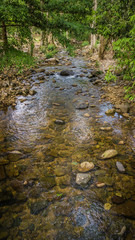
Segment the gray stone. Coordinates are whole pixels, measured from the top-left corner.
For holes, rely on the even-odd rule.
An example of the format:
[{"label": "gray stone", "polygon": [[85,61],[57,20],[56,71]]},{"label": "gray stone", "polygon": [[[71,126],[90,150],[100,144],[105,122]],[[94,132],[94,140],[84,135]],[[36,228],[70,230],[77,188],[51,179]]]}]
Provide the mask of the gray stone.
[{"label": "gray stone", "polygon": [[101,156],[101,159],[107,159],[117,156],[115,155],[119,155],[118,154],[117,150],[113,149],[108,149],[110,150],[106,150]]},{"label": "gray stone", "polygon": [[116,166],[119,172],[124,173],[125,171],[125,169],[122,163],[118,161],[116,162]]},{"label": "gray stone", "polygon": [[76,182],[78,185],[82,185],[86,184],[90,181],[91,177],[92,176],[88,173],[78,173],[76,176]]},{"label": "gray stone", "polygon": [[67,76],[74,75],[74,72],[71,70],[62,70],[60,73],[61,76]]},{"label": "gray stone", "polygon": [[87,103],[79,103],[76,107],[76,109],[82,110],[88,108],[89,104]]},{"label": "gray stone", "polygon": [[55,120],[55,124],[61,125],[65,124],[65,121],[61,120]]}]

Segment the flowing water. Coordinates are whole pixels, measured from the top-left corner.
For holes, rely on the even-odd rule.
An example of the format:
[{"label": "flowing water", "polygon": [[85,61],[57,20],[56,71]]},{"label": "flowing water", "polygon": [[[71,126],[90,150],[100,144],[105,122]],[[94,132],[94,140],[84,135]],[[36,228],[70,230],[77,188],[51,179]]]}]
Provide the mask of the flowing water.
[{"label": "flowing water", "polygon": [[[14,109],[9,107],[6,111],[0,110],[0,177],[1,181],[0,196],[0,239],[17,240],[68,240],[96,240],[135,239],[135,201],[134,180],[135,166],[134,161],[135,155],[134,151],[135,147],[134,138],[135,133],[130,121],[118,114],[111,116],[106,115],[105,111],[113,107],[110,103],[102,99],[103,93],[99,86],[94,85],[89,80],[88,76],[92,70],[86,67],[87,62],[81,59],[64,56],[59,65],[55,66],[42,66],[45,72],[31,74],[33,89],[38,92],[34,96],[18,97],[17,104]],[[86,161],[94,163],[94,168],[90,172],[91,178],[87,185],[78,185],[76,182],[76,176],[79,172],[79,164]],[[103,160],[100,157],[102,153],[109,149],[116,149],[119,154],[114,158]],[[68,76],[60,76],[59,72],[64,69],[69,69],[74,71],[74,75]],[[126,170],[124,174],[117,171],[116,164],[117,160],[123,164]],[[85,104],[89,107],[81,110],[76,106],[81,103]],[[103,131],[100,127],[111,127],[109,131]],[[70,66],[66,66],[67,61],[71,62]],[[38,79],[46,76],[43,81]],[[120,144],[121,140],[125,142]],[[101,184],[102,187],[97,187]]]}]

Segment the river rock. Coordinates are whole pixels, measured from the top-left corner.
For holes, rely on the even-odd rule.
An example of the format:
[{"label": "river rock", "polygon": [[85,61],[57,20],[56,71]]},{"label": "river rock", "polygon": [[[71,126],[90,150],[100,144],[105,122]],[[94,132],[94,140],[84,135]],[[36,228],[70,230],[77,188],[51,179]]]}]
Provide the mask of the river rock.
[{"label": "river rock", "polygon": [[66,173],[66,169],[60,166],[59,166],[55,168],[54,172],[57,177],[64,176]]},{"label": "river rock", "polygon": [[79,185],[83,185],[87,184],[90,180],[91,179],[91,175],[88,173],[78,173],[76,176],[76,183]]},{"label": "river rock", "polygon": [[9,163],[9,160],[6,159],[2,157],[0,157],[0,165],[5,165]]},{"label": "river rock", "polygon": [[106,175],[106,171],[101,169],[96,171],[95,172],[95,176],[105,176]]},{"label": "river rock", "polygon": [[76,109],[82,110],[88,108],[89,104],[84,102],[85,103],[79,103],[76,107]]},{"label": "river rock", "polygon": [[124,104],[119,104],[115,105],[116,110],[117,109],[120,109],[122,113],[128,113],[130,111],[130,107],[128,103],[122,103]]},{"label": "river rock", "polygon": [[112,128],[110,127],[101,127],[100,130],[105,131],[112,131]]},{"label": "river rock", "polygon": [[110,109],[105,112],[108,116],[109,115],[115,114],[115,109]]},{"label": "river rock", "polygon": [[125,199],[119,196],[115,195],[111,198],[111,199],[114,204],[121,204],[126,201],[125,200]]},{"label": "river rock", "polygon": [[36,91],[31,89],[30,91],[29,89],[29,94],[33,96],[34,95],[37,93]]},{"label": "river rock", "polygon": [[45,200],[41,201],[40,201],[33,203],[31,203],[29,207],[30,207],[30,210],[31,214],[37,215],[46,208],[47,208],[48,204],[49,203]]},{"label": "river rock", "polygon": [[106,150],[101,156],[101,159],[107,159],[115,157],[117,154],[118,156],[118,154],[117,150],[113,149],[108,149],[110,150]]},{"label": "river rock", "polygon": [[94,168],[94,164],[91,162],[84,162],[82,163],[81,163],[78,170],[81,172],[87,172],[93,169]]},{"label": "river rock", "polygon": [[74,75],[74,72],[71,70],[62,70],[60,73],[61,76],[67,76]]},{"label": "river rock", "polygon": [[125,171],[125,169],[122,163],[118,161],[116,162],[116,166],[119,172],[124,173]]},{"label": "river rock", "polygon": [[56,121],[55,119],[55,124],[62,125],[66,124],[65,123],[65,121],[57,119]]},{"label": "river rock", "polygon": [[111,213],[115,215],[122,216],[132,219],[135,219],[135,201],[129,200],[121,204],[113,206],[111,210]]}]

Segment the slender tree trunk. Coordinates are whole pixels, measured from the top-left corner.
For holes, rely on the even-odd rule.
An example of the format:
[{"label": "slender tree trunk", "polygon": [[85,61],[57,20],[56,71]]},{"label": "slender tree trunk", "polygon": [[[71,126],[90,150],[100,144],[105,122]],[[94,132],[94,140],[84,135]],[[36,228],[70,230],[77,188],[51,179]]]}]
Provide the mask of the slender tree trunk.
[{"label": "slender tree trunk", "polygon": [[106,39],[102,36],[100,36],[100,41],[99,54],[99,59],[104,59],[104,55],[105,53],[106,47],[109,41],[109,39]]},{"label": "slender tree trunk", "polygon": [[6,50],[8,46],[7,32],[6,26],[4,20],[2,23],[2,33],[3,45],[3,49]]},{"label": "slender tree trunk", "polygon": [[[94,49],[94,47],[96,43],[96,35],[95,34],[91,34],[91,49]],[[93,8],[95,12],[97,9],[97,0],[94,0],[94,8]],[[91,27],[94,28],[95,28],[95,24],[97,22],[94,20]]]}]

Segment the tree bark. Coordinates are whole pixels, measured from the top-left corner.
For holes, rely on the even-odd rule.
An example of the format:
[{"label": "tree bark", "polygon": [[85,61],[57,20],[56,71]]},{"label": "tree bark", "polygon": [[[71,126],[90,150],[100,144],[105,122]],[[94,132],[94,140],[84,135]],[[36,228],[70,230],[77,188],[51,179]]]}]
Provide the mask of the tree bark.
[{"label": "tree bark", "polygon": [[[91,48],[94,52],[94,47],[96,43],[96,35],[95,34],[91,34]],[[94,8],[93,8],[95,12],[97,9],[97,0],[94,0]],[[95,20],[94,20],[91,27],[94,28],[95,28],[95,22],[96,24]]]},{"label": "tree bark", "polygon": [[107,44],[108,44],[109,40],[104,38],[103,36],[100,36],[100,43],[99,52],[98,56],[99,54],[99,59],[104,59],[104,56]]},{"label": "tree bark", "polygon": [[8,46],[7,30],[6,27],[4,20],[2,23],[2,35],[3,45],[3,49],[6,50]]}]

